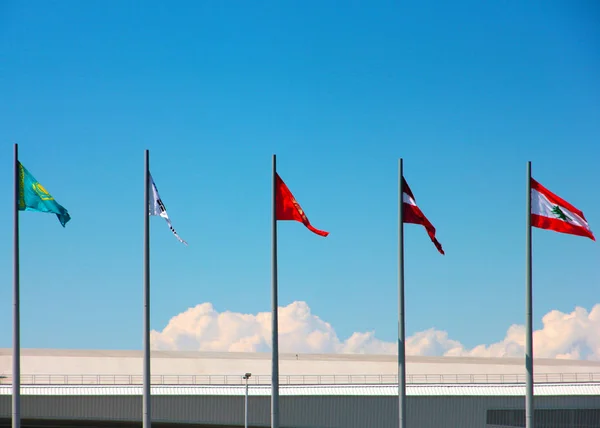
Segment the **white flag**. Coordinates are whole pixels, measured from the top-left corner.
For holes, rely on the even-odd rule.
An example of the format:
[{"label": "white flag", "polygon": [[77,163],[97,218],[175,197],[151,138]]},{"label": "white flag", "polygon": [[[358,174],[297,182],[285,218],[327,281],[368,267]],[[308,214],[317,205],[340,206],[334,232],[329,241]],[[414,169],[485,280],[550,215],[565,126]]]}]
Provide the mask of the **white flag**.
[{"label": "white flag", "polygon": [[152,189],[152,194],[149,201],[149,215],[159,216],[165,219],[170,229],[176,238],[181,242],[186,245],[188,245],[187,242],[181,239],[173,227],[169,218],[165,207],[161,199],[155,184],[151,175],[149,173],[149,177]]}]

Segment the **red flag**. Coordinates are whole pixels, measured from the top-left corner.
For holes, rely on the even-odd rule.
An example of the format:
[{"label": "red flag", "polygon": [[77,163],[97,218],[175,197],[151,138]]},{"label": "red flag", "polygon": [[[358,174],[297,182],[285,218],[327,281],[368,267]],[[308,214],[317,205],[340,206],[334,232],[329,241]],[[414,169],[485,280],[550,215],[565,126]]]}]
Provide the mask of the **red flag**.
[{"label": "red flag", "polygon": [[543,186],[531,177],[531,226],[563,233],[587,237],[595,241],[594,236],[586,219],[582,211],[578,209]]},{"label": "red flag", "polygon": [[417,205],[413,194],[405,179],[403,178],[403,196],[402,194],[403,202],[403,222],[422,225],[424,226],[431,240],[441,254],[445,254],[441,245],[435,237],[436,232],[435,228],[424,215]]},{"label": "red flag", "polygon": [[287,186],[282,180],[276,172],[276,220],[289,220],[301,222],[311,231],[321,236],[328,237],[329,232],[316,229],[310,223],[302,208],[300,206]]}]

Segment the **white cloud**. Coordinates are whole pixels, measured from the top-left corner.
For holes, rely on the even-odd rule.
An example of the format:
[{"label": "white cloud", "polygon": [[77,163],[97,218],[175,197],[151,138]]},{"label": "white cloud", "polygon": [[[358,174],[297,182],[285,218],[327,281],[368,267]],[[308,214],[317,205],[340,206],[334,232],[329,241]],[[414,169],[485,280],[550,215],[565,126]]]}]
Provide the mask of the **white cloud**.
[{"label": "white cloud", "polygon": [[[175,350],[185,350],[265,352],[270,349],[271,316],[269,312],[246,314],[231,312],[217,312],[210,303],[202,303],[174,317],[161,332],[151,331],[152,349]],[[396,352],[396,343],[386,342],[376,338],[374,332],[355,332],[346,340],[340,339],[331,325],[312,313],[306,302],[294,302],[287,306],[279,308],[280,352],[325,353],[355,353],[392,354]],[[590,312],[578,306],[571,314],[554,310],[543,316],[543,328],[534,332],[534,353],[536,357],[575,359],[600,360],[600,304],[596,304]],[[449,338],[447,332],[433,329],[419,332],[406,339],[407,355],[429,355],[519,357],[524,354],[525,339],[523,325],[513,325],[508,328],[505,338],[499,342],[467,349],[458,341]]]}]

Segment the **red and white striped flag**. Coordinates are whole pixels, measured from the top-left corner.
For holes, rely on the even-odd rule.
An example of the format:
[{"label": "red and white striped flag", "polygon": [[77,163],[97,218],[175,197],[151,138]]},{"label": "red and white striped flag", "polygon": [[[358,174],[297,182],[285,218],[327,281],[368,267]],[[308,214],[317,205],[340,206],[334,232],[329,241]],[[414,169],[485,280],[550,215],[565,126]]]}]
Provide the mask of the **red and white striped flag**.
[{"label": "red and white striped flag", "polygon": [[431,240],[441,254],[445,254],[441,244],[439,242],[435,237],[436,229],[426,217],[417,205],[413,194],[405,179],[403,178],[403,193],[402,197],[403,203],[403,223],[409,223],[423,225],[425,228]]},{"label": "red and white striped flag", "polygon": [[595,241],[594,236],[582,211],[581,211],[569,203],[548,190],[531,177],[531,226],[554,231],[569,234],[587,237]]}]

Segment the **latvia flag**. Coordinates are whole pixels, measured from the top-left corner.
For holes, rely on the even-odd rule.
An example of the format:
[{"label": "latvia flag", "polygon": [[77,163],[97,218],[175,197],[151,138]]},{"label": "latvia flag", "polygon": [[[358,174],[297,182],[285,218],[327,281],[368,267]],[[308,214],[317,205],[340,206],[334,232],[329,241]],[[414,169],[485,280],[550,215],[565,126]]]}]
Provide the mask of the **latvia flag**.
[{"label": "latvia flag", "polygon": [[558,232],[563,233],[587,237],[595,241],[594,236],[582,211],[576,208],[544,187],[531,177],[531,225],[534,227],[551,230]]},{"label": "latvia flag", "polygon": [[435,236],[436,230],[434,226],[429,221],[417,205],[413,194],[404,177],[403,179],[403,223],[409,223],[423,225],[425,228],[431,240],[441,254],[445,254],[441,245]]}]

